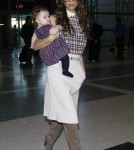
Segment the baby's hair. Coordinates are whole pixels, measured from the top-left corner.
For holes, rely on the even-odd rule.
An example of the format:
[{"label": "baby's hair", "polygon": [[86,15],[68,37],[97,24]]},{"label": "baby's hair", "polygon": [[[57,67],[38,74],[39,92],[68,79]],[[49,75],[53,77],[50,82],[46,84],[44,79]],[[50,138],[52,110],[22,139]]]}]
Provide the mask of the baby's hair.
[{"label": "baby's hair", "polygon": [[40,5],[36,6],[35,6],[32,11],[31,13],[32,15],[32,20],[35,28],[37,28],[38,25],[36,21],[36,18],[41,11],[47,11],[49,10],[45,7]]}]

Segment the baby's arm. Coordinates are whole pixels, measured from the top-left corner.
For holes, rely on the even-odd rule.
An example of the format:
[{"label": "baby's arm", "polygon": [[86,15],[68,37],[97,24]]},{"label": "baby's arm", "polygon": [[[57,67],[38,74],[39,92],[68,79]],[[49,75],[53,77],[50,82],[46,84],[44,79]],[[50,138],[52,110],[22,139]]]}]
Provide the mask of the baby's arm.
[{"label": "baby's arm", "polygon": [[53,34],[52,35],[56,34],[62,29],[61,25],[55,25],[54,27],[53,25],[49,32],[49,34]]},{"label": "baby's arm", "polygon": [[51,15],[50,18],[50,24],[53,26],[57,25],[56,24],[56,19],[55,15]]}]

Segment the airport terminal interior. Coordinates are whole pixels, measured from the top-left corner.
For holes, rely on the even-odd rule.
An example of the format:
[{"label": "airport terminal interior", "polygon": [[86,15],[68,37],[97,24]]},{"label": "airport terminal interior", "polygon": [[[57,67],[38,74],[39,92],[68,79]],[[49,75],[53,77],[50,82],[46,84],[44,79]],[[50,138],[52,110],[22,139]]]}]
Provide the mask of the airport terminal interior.
[{"label": "airport terminal interior", "polygon": [[[88,46],[84,51],[83,55],[86,71],[86,78],[80,90],[78,110],[79,122],[78,128],[79,130],[80,138],[83,150],[134,150],[134,47],[131,46],[124,50],[124,60],[116,60],[116,52],[112,52],[109,50],[112,43],[113,37],[110,28],[106,29],[111,24],[100,17],[98,19],[104,28],[104,33],[102,37],[102,48],[100,51],[100,60],[97,62],[94,61],[90,62],[87,61],[88,55]],[[45,137],[48,132],[50,126],[48,120],[43,115],[44,93],[47,67],[43,63],[39,57],[38,52],[34,52],[32,58],[32,65],[26,65],[25,62],[21,63],[18,58],[24,44],[22,40],[22,43],[16,47],[14,47],[10,53],[4,53],[0,54],[0,150],[44,150],[44,145],[43,147]],[[54,150],[69,150],[64,131],[54,146]],[[125,15],[124,19],[125,23],[130,23],[134,16],[134,11],[129,17]],[[112,14],[111,20],[115,19]],[[99,5],[101,9],[103,5]],[[104,0],[100,1],[103,2],[107,2]],[[108,0],[107,3],[112,1]],[[133,11],[132,7],[130,11]]]}]

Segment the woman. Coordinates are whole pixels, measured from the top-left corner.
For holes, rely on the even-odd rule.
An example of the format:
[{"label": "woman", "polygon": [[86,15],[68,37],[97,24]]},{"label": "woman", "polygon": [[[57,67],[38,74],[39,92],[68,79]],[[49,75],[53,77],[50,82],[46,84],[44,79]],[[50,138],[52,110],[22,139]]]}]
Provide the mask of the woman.
[{"label": "woman", "polygon": [[[59,62],[60,60],[62,64],[62,74],[69,77],[73,77],[73,75],[68,71],[69,69],[69,58],[68,54],[69,52],[69,48],[62,37],[59,37],[50,44],[41,49],[40,50],[39,54],[41,58],[45,65],[49,66]],[[36,34],[37,38],[42,39],[46,38],[50,35],[48,34],[52,34],[52,35],[57,33],[63,28],[59,25],[52,26],[50,23],[50,17],[48,9],[42,6],[35,6],[32,11],[32,16],[33,22],[35,26],[35,36]],[[32,44],[31,43],[31,48],[32,48]],[[30,42],[32,43],[34,42]]]},{"label": "woman", "polygon": [[[66,137],[70,150],[83,150],[80,143],[79,136],[77,128],[78,121],[77,110],[79,90],[82,84],[85,79],[85,70],[82,57],[82,54],[85,48],[87,40],[87,33],[89,33],[89,25],[85,8],[84,4],[84,0],[57,0],[57,9],[55,14],[56,18],[56,23],[62,25],[62,31],[60,34],[66,42],[70,49],[70,55],[69,53],[70,61],[70,66],[69,70],[73,73],[74,77],[70,78],[63,76],[61,72],[61,64],[60,62],[54,65],[47,67],[47,80],[45,90],[44,114],[50,120],[52,120],[52,122],[49,133],[46,137],[44,144],[46,150],[53,150],[53,146],[60,135],[63,129],[64,129]],[[48,45],[59,36],[57,35],[53,36],[51,34],[48,38],[44,39],[36,39],[32,47],[36,50]],[[55,20],[53,15],[51,22],[54,26],[55,23],[54,20]]]}]

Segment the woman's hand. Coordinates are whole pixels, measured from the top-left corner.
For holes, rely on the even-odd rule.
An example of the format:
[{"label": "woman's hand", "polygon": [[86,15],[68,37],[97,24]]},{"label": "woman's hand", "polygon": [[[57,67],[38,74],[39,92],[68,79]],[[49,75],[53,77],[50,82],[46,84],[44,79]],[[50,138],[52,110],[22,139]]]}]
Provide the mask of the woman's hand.
[{"label": "woman's hand", "polygon": [[80,59],[80,63],[83,71],[86,77],[85,65],[84,67],[84,65],[83,56],[81,56]]},{"label": "woman's hand", "polygon": [[57,33],[53,35],[49,35],[49,38],[48,36],[50,43],[52,42],[59,37],[59,32],[57,32]]}]

